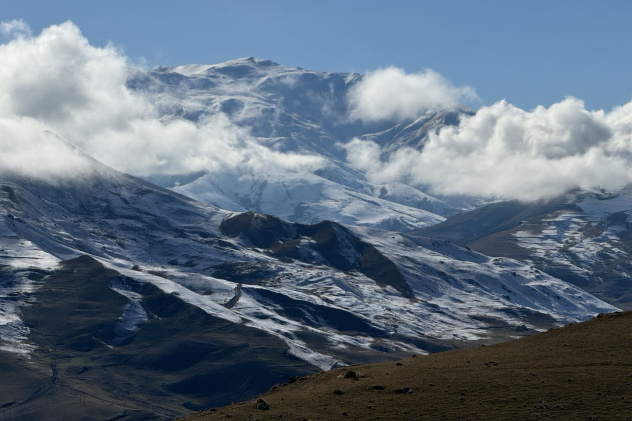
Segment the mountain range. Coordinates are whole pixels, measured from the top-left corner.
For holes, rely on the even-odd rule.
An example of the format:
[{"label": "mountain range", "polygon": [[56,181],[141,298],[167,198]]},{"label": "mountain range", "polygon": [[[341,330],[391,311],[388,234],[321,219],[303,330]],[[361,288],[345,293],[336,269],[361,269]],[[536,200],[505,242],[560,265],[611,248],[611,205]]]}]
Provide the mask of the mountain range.
[{"label": "mountain range", "polygon": [[458,124],[460,116],[473,113],[462,107],[432,110],[414,120],[370,122],[349,119],[348,95],[364,76],[359,74],[325,73],[281,66],[268,60],[246,58],[209,66],[158,67],[137,76],[128,83],[133,90],[151,93],[164,120],[182,118],[197,122],[221,113],[238,126],[246,128],[261,144],[279,151],[315,154],[324,160],[323,166],[312,172],[288,173],[280,172],[249,172],[242,169],[208,173],[184,174],[180,177],[153,173],[147,179],[199,200],[232,211],[251,211],[273,214],[294,222],[313,223],[326,219],[344,223],[401,231],[432,225],[442,221],[444,216],[456,213],[459,209],[410,185],[398,183],[376,185],[368,181],[366,176],[348,163],[342,145],[353,138],[372,140],[381,145],[390,153],[407,146],[422,147],[429,133],[447,125]]},{"label": "mountain range", "polygon": [[[354,137],[376,141],[389,153],[405,146],[421,148],[429,132],[454,124],[472,111],[462,108],[434,110],[412,121],[368,123],[341,118],[348,91],[363,75],[313,72],[252,58],[209,66],[161,67],[130,75],[130,89],[152,93],[165,121],[180,119],[195,121],[222,113],[264,145],[281,151],[316,154],[326,164],[311,172],[256,173],[239,169],[181,174],[151,174],[142,179],[118,171],[85,154],[79,154],[86,172],[45,179],[9,172],[0,173],[0,359],[4,376],[0,384],[0,414],[8,419],[76,419],[89,412],[93,419],[166,419],[251,397],[291,377],[351,364],[376,362],[502,341],[614,311],[626,301],[627,193],[578,193],[548,204],[486,203],[479,198],[433,197],[419,188],[403,184],[372,184],[363,173],[349,165],[339,144]],[[515,247],[493,249],[492,236],[511,238]],[[51,135],[59,148],[73,147]]]}]

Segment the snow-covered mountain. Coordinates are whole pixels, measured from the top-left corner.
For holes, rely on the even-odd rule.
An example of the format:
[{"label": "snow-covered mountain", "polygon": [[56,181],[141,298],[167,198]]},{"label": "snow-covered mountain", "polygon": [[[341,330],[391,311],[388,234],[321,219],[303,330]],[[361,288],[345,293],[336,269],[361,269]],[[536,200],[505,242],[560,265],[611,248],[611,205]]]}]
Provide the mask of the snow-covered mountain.
[{"label": "snow-covered mountain", "polygon": [[[291,221],[313,223],[325,220],[330,220],[352,225],[360,225],[398,231],[407,231],[412,227],[429,226],[442,222],[445,218],[436,213],[452,210],[448,205],[409,186],[398,184],[379,186],[365,184],[363,193],[315,174],[276,174],[256,175],[240,174],[235,171],[227,171],[221,174],[206,174],[191,183],[173,188],[176,191],[206,203],[210,203],[225,209],[239,212],[255,210],[259,212],[275,215]],[[435,210],[434,213],[419,208],[425,207]]]},{"label": "snow-covered mountain", "polygon": [[460,214],[438,225],[417,231],[418,235],[446,239],[472,248],[488,255],[515,258],[526,262],[543,271],[580,287],[608,302],[626,309],[632,308],[630,269],[632,228],[630,217],[632,210],[632,189],[627,188],[617,191],[575,191],[551,201],[536,203],[500,202],[486,206],[471,212]]},{"label": "snow-covered mountain", "polygon": [[[512,259],[491,258],[445,241],[431,240],[365,227],[355,227],[327,221],[304,225],[257,213],[236,213],[223,210],[118,172],[86,157],[93,171],[69,178],[45,181],[5,174],[0,179],[0,352],[8,358],[5,370],[36,379],[26,383],[5,382],[17,397],[0,402],[6,413],[22,415],[57,396],[68,400],[62,415],[86,399],[108,417],[117,416],[122,406],[130,419],[147,419],[147,411],[161,418],[173,417],[191,410],[216,405],[257,393],[293,375],[349,363],[381,360],[404,355],[505,339],[531,331],[580,320],[616,309],[575,287]],[[33,385],[45,383],[51,385],[42,390]]]},{"label": "snow-covered mountain", "polygon": [[324,159],[324,165],[316,171],[288,174],[269,171],[265,173],[234,169],[229,173],[223,172],[184,174],[180,177],[167,177],[163,174],[154,174],[147,179],[166,187],[177,187],[177,191],[210,204],[237,211],[255,211],[273,214],[295,222],[312,223],[327,219],[345,223],[402,231],[428,226],[442,221],[444,216],[456,213],[458,209],[411,186],[400,184],[377,185],[369,182],[365,176],[347,163],[343,144],[355,138],[372,140],[391,153],[405,146],[420,148],[427,138],[427,134],[444,126],[458,124],[460,116],[472,113],[464,108],[431,110],[413,120],[360,121],[350,118],[348,99],[349,92],[365,76],[358,74],[326,73],[282,66],[268,60],[246,58],[215,65],[193,65],[155,68],[148,72],[137,73],[127,84],[135,91],[149,92],[165,120],[182,118],[198,122],[221,113],[227,115],[232,123],[249,130],[257,142],[278,151],[316,155]]}]

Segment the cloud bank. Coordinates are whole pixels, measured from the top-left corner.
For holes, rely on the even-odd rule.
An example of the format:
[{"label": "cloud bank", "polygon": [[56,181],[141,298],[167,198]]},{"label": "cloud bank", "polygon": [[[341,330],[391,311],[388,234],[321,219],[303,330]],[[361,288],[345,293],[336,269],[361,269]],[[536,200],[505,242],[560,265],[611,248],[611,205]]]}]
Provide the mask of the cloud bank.
[{"label": "cloud bank", "polygon": [[11,171],[34,176],[70,175],[87,170],[87,165],[79,153],[45,132],[52,131],[88,154],[119,170],[142,176],[154,174],[183,174],[198,171],[211,171],[229,167],[239,167],[246,171],[288,171],[316,169],[322,163],[318,157],[282,153],[266,148],[253,140],[246,129],[238,128],[221,114],[196,123],[183,119],[161,120],[151,97],[128,89],[125,84],[131,73],[136,71],[124,54],[111,45],[101,48],[90,45],[77,26],[70,22],[46,28],[38,36],[32,36],[28,27],[20,20],[0,24],[0,32],[10,40],[0,45],[0,145],[2,152],[0,159],[0,171]]},{"label": "cloud bank", "polygon": [[416,119],[428,110],[443,107],[453,106],[463,101],[476,100],[477,96],[474,89],[468,86],[462,87],[456,87],[441,75],[429,69],[423,72],[414,74],[407,74],[401,69],[394,67],[388,67],[368,74],[349,92],[348,99],[350,110],[350,118],[366,121]]},{"label": "cloud bank", "polygon": [[590,189],[603,187],[616,189],[632,182],[632,102],[608,112],[586,110],[582,101],[574,98],[568,98],[547,108],[541,106],[529,112],[502,101],[481,109],[473,116],[464,118],[458,127],[445,127],[438,133],[431,133],[427,142],[421,151],[408,148],[399,150],[386,158],[376,143],[355,139],[346,145],[348,161],[366,172],[370,179],[376,182],[401,181],[429,187],[432,191],[444,194],[459,194],[510,199],[533,200],[550,198],[576,187]]},{"label": "cloud bank", "polygon": [[[75,25],[69,22],[47,28],[35,37],[23,21],[0,22],[0,35],[6,40],[0,47],[0,172],[15,172],[39,177],[66,176],[92,171],[89,162],[77,151],[48,133],[53,132],[88,154],[117,169],[139,176],[183,174],[200,171],[218,171],[237,168],[242,172],[312,171],[324,164],[322,157],[283,153],[258,143],[245,128],[237,127],[222,113],[194,122],[182,119],[161,119],[157,104],[170,98],[153,98],[150,92],[131,91],[125,84],[136,70],[121,51],[111,45],[100,47],[92,46]],[[607,112],[587,110],[581,100],[568,98],[560,103],[526,112],[504,101],[480,109],[474,116],[462,118],[459,127],[448,127],[430,135],[423,150],[402,149],[388,155],[375,143],[355,139],[346,145],[348,161],[375,182],[400,181],[429,188],[432,192],[530,200],[552,197],[573,188],[618,188],[632,182],[632,102]],[[456,87],[432,70],[412,75],[392,67],[368,74],[348,93],[349,118],[369,121],[413,119],[428,110],[451,105],[475,97],[474,89],[467,87]]]}]

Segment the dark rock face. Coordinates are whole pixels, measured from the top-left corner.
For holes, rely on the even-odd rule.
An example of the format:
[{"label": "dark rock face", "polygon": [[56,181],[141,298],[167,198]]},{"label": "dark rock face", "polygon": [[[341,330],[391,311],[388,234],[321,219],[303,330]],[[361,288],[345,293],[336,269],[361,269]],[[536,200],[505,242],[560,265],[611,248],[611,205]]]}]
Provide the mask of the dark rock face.
[{"label": "dark rock face", "polygon": [[250,241],[253,246],[263,248],[267,248],[277,241],[284,241],[295,236],[291,224],[286,222],[275,216],[265,215],[252,212],[248,212],[235,215],[225,219],[220,226],[221,234],[231,237],[241,236]]},{"label": "dark rock face", "polygon": [[270,409],[270,405],[269,405],[262,399],[258,399],[256,403],[256,408],[260,410],[268,410]]},{"label": "dark rock face", "polygon": [[[325,221],[311,225],[288,223],[272,216],[248,212],[235,215],[225,219],[219,228],[225,236],[243,238],[255,247],[267,248],[270,255],[280,259],[293,259],[314,264],[314,253],[333,267],[342,271],[357,270],[376,282],[381,287],[391,286],[401,293],[404,297],[413,298],[413,293],[395,264],[372,245],[361,240],[345,227],[335,222]],[[301,239],[310,239],[308,246],[304,244]]]},{"label": "dark rock face", "polygon": [[342,376],[343,379],[358,380],[359,378],[359,374],[351,369],[344,374]]}]

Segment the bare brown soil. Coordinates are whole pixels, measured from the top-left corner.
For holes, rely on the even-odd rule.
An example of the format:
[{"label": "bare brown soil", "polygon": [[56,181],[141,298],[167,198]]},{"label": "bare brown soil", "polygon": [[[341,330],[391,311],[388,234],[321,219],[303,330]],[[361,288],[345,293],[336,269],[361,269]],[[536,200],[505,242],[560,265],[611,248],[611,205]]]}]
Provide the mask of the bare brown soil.
[{"label": "bare brown soil", "polygon": [[[273,388],[266,394],[248,401],[190,416],[185,420],[297,420],[537,420],[544,419],[567,420],[632,420],[632,312],[602,315],[592,320],[505,343],[410,358],[402,361],[365,366],[352,366],[304,377]],[[256,408],[259,397],[270,407],[266,410]]]}]

